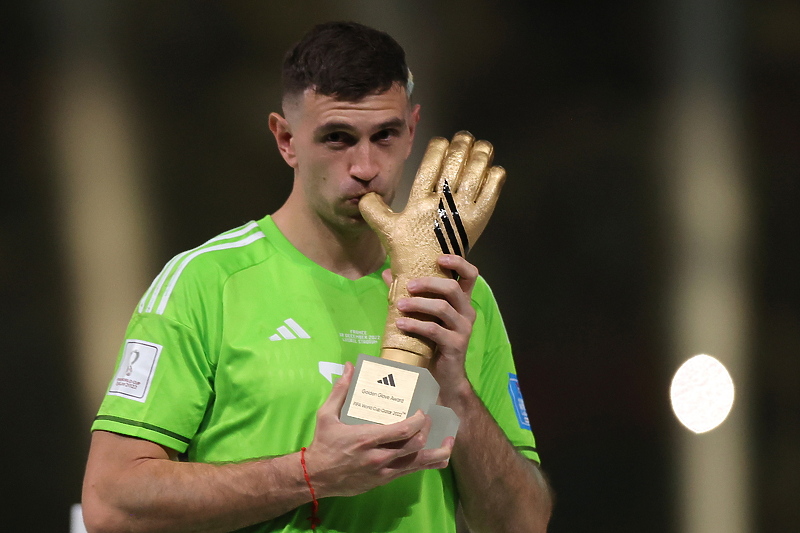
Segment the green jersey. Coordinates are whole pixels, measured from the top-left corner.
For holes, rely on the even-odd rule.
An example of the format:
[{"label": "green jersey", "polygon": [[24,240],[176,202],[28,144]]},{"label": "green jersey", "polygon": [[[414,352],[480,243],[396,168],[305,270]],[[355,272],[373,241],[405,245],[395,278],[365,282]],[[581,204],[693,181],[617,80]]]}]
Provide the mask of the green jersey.
[{"label": "green jersey", "polygon": [[[223,234],[172,259],[153,282],[133,314],[118,359],[116,372],[92,428],[143,438],[176,450],[191,462],[234,462],[293,453],[311,442],[315,427],[315,416],[347,361],[355,362],[360,353],[379,357],[382,333],[387,312],[387,288],[379,272],[352,281],[327,270],[309,260],[284,237],[269,216]],[[327,497],[319,501],[320,531],[350,532],[407,531],[455,531],[456,488],[451,467],[441,470],[426,470],[409,475],[355,497]],[[539,461],[519,390],[509,343],[495,300],[483,279],[478,280],[471,299],[477,313],[465,365],[473,387],[508,437],[524,456]],[[245,531],[308,531],[309,505]]]}]

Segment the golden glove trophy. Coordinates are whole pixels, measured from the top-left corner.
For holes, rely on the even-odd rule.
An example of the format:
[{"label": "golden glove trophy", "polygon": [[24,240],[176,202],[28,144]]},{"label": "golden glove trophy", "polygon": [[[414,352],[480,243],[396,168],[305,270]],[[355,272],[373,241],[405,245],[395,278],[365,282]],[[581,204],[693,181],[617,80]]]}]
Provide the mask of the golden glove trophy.
[{"label": "golden glove trophy", "polygon": [[[380,358],[360,355],[341,415],[341,421],[352,424],[373,423],[387,424],[403,420],[420,409],[434,419],[427,447],[438,447],[447,435],[455,436],[459,422],[452,410],[436,404],[439,387],[427,368],[437,348],[432,340],[399,330],[394,322],[403,314],[395,307],[398,300],[409,295],[406,286],[409,280],[427,276],[454,277],[455,273],[441,269],[436,261],[441,254],[466,255],[483,231],[494,209],[505,178],[505,169],[491,165],[494,147],[486,141],[475,141],[470,133],[462,131],[456,134],[451,142],[439,137],[431,139],[415,178],[406,207],[401,213],[393,213],[377,193],[369,193],[360,199],[359,208],[365,220],[378,235],[391,260],[392,280],[388,297],[389,305]],[[419,320],[433,320],[428,315],[415,315]]]}]

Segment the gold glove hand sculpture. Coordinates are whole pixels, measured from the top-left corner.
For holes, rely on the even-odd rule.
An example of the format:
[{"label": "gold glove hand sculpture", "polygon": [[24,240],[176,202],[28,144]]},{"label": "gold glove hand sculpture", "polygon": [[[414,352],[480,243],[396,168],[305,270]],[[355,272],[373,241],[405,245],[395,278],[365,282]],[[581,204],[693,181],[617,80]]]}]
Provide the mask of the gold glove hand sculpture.
[{"label": "gold glove hand sculpture", "polygon": [[[436,348],[435,343],[426,338],[401,331],[395,325],[395,320],[403,314],[395,307],[398,300],[409,295],[406,286],[409,280],[426,276],[452,277],[454,273],[443,271],[436,262],[441,254],[466,255],[483,231],[493,211],[506,175],[502,167],[496,166],[490,167],[493,157],[493,146],[485,141],[476,141],[470,133],[463,131],[456,134],[450,144],[445,138],[433,138],[430,142],[414,181],[406,207],[401,213],[394,213],[375,192],[364,195],[359,202],[359,208],[365,220],[378,234],[391,259],[393,277],[389,295],[389,310],[383,338],[381,357],[421,367],[427,368]],[[428,315],[410,316],[423,320],[432,320]]]}]

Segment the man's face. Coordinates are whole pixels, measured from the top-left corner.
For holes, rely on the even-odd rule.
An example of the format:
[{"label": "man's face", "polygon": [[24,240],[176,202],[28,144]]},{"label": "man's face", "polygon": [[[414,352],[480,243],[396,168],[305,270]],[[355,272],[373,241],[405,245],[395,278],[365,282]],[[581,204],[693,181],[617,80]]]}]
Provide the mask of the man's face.
[{"label": "man's face", "polygon": [[419,106],[411,106],[404,89],[396,85],[384,93],[370,95],[356,102],[341,101],[307,90],[302,96],[285,105],[287,134],[284,149],[279,138],[278,143],[284,158],[295,171],[295,182],[293,194],[300,194],[306,206],[328,224],[341,229],[366,227],[358,208],[358,200],[368,192],[378,192],[387,204],[391,202],[402,175],[403,165],[411,150],[416,124],[419,119]]}]

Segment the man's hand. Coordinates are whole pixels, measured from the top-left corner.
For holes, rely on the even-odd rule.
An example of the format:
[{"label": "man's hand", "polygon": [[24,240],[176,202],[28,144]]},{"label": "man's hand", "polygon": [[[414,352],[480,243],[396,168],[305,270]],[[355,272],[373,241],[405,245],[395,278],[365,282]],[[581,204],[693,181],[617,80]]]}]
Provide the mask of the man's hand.
[{"label": "man's hand", "polygon": [[431,419],[420,411],[403,421],[388,425],[367,424],[361,425],[346,425],[339,420],[339,414],[344,403],[349,385],[354,372],[353,365],[347,362],[344,374],[335,384],[329,397],[318,411],[314,438],[305,453],[310,477],[319,497],[356,495],[378,486],[383,485],[396,478],[423,469],[443,468],[447,466],[454,443],[452,438],[445,439],[440,448],[424,450],[430,428]]},{"label": "man's hand", "polygon": [[[402,331],[427,337],[436,343],[438,351],[430,368],[440,386],[440,403],[453,409],[461,421],[458,437],[452,453],[452,463],[465,515],[472,531],[545,531],[552,507],[552,497],[547,482],[538,467],[514,450],[507,438],[473,390],[467,378],[464,363],[476,313],[471,304],[471,295],[478,276],[478,269],[461,257],[453,255],[440,255],[437,265],[458,273],[458,280],[429,277],[413,279],[408,284],[410,296],[398,300],[397,306],[403,313],[427,315],[435,320],[421,320],[403,317],[397,319],[398,326]],[[389,270],[383,273],[387,284],[392,280]]]},{"label": "man's hand", "polygon": [[[469,386],[464,365],[466,354],[476,314],[471,302],[471,295],[479,273],[477,268],[462,257],[455,255],[441,255],[436,262],[443,269],[456,273],[458,278],[423,277],[410,280],[407,285],[410,296],[399,299],[396,307],[406,315],[397,319],[397,326],[402,331],[423,336],[435,342],[437,347],[437,354],[433,360],[430,369],[441,388],[440,397],[445,405],[452,406],[458,393],[463,393]],[[410,317],[421,314],[431,317],[427,320]]]},{"label": "man's hand", "polygon": [[[412,354],[407,362],[427,367],[437,344],[430,336],[413,331],[400,331],[397,319],[402,316],[410,316],[418,320],[428,320],[437,313],[408,314],[397,309],[395,303],[411,294],[407,284],[411,279],[431,277],[448,278],[460,273],[453,267],[439,263],[438,259],[443,253],[464,257],[482,233],[495,207],[505,176],[505,169],[491,165],[494,147],[486,141],[477,141],[467,132],[458,132],[451,142],[441,138],[435,138],[431,141],[418,171],[405,209],[399,213],[392,212],[377,194],[369,193],[360,200],[359,207],[365,219],[378,234],[392,261],[392,280],[389,297],[389,311],[383,342],[383,348]],[[439,286],[432,294],[454,295],[449,288],[442,294]]]}]

